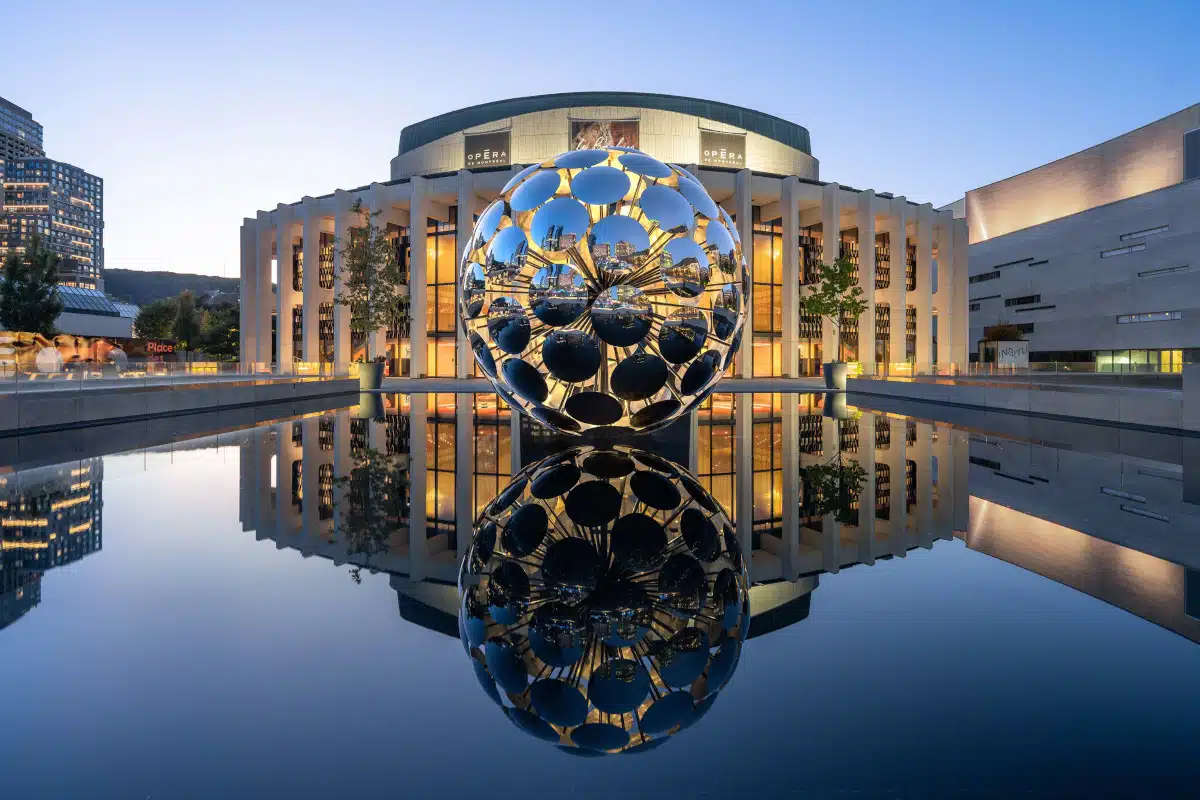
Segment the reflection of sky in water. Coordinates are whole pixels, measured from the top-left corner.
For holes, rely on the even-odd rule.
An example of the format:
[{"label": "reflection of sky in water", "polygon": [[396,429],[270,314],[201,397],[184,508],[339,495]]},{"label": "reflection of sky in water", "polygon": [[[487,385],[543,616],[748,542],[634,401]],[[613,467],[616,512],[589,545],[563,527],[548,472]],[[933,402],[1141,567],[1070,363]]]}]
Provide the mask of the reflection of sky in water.
[{"label": "reflection of sky in water", "polygon": [[1200,738],[1200,648],[1187,639],[1104,602],[953,541],[820,578],[808,619],[748,642],[737,672],[705,720],[650,754],[590,760],[574,759],[515,729],[481,693],[458,641],[402,620],[386,574],[368,575],[356,586],[343,568],[261,539],[239,522],[239,451],[227,448],[105,458],[103,550],[45,574],[41,605],[0,634],[0,685],[7,686],[0,767],[12,796],[162,797],[486,794],[494,796],[609,796],[770,795],[809,789],[1073,789],[1092,792],[1191,780],[1189,744]]}]

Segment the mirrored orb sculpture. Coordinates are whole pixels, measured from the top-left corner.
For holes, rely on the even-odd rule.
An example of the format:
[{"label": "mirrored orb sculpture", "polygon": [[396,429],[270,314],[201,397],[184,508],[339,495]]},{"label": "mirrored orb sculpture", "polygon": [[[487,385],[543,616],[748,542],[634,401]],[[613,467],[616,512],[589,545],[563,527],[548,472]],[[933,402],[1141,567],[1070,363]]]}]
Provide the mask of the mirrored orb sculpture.
[{"label": "mirrored orb sculpture", "polygon": [[579,755],[642,751],[657,746],[703,717],[735,670],[750,621],[747,572],[734,529],[720,505],[687,470],[654,455],[627,448],[577,447],[524,468],[475,521],[471,545],[460,568],[460,636],[485,693],[524,731]]},{"label": "mirrored orb sculpture", "polygon": [[558,431],[573,433],[600,426],[622,426],[644,431],[660,427],[701,403],[728,367],[740,345],[748,280],[736,226],[691,173],[634,150],[612,148],[573,151],[521,171],[479,216],[461,264],[461,321],[480,368],[510,404]]}]

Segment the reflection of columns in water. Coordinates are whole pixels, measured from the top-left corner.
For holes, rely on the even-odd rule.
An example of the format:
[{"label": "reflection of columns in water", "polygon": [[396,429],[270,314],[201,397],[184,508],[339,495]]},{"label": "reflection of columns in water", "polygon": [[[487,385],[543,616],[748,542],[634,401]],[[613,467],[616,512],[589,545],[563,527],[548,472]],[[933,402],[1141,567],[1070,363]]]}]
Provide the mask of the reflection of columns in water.
[{"label": "reflection of columns in water", "polygon": [[474,520],[474,507],[473,496],[475,488],[474,437],[474,394],[458,394],[455,398],[455,497],[454,501],[456,560],[465,555],[470,543],[470,533]]},{"label": "reflection of columns in water", "polygon": [[[428,501],[428,434],[428,400],[433,396],[413,394],[410,398],[410,503],[408,543],[409,576],[414,582],[426,578],[427,532],[427,520],[430,508]],[[416,336],[414,331],[414,357]]]},{"label": "reflection of columns in water", "polygon": [[931,548],[934,537],[933,520],[933,473],[932,427],[930,423],[917,421],[915,425],[916,436],[910,459],[915,471],[915,524],[909,524],[914,534],[910,539],[926,549]]},{"label": "reflection of columns in water", "polygon": [[877,521],[876,496],[876,415],[869,411],[864,411],[858,421],[858,446],[857,461],[866,473],[860,492],[858,507],[858,531],[856,559],[862,564],[873,565],[875,560],[876,525]]},{"label": "reflection of columns in water", "polygon": [[285,422],[276,426],[276,451],[275,525],[277,546],[284,547],[288,539],[301,528],[300,499],[298,495],[299,485],[294,483],[294,479],[302,468],[302,449],[295,440],[294,433],[300,422]]}]

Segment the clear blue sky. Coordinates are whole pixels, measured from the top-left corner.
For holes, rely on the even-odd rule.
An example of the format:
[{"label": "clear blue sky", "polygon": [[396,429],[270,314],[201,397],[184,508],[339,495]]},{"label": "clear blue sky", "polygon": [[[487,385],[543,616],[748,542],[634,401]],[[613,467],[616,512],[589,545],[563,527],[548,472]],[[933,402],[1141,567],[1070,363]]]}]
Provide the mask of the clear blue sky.
[{"label": "clear blue sky", "polygon": [[971,189],[1084,148],[1200,101],[1200,61],[1195,60],[1200,2],[1136,2],[940,3],[656,2],[601,5],[514,2],[324,3],[211,0],[201,4],[117,1],[58,2],[16,3],[4,11],[5,40],[0,95],[32,111],[45,128],[47,152],[105,178],[107,266],[237,275],[240,220],[279,203],[386,178],[402,126],[462,106],[519,95],[587,89],[641,90],[690,95],[734,103],[777,115],[809,127],[822,178],[943,205]]}]

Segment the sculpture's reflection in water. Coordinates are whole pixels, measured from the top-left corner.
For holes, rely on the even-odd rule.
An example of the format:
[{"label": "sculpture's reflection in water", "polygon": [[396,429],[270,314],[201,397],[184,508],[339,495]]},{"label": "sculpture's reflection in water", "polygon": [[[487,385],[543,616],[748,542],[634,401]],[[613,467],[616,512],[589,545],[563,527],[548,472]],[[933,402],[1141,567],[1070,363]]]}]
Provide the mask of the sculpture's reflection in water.
[{"label": "sculpture's reflection in water", "polygon": [[750,621],[745,564],[734,531],[723,510],[686,469],[645,451],[607,446],[577,446],[524,468],[481,514],[460,573],[460,635],[483,689],[521,730],[575,752],[637,752],[654,747],[704,716],[734,671]]}]

